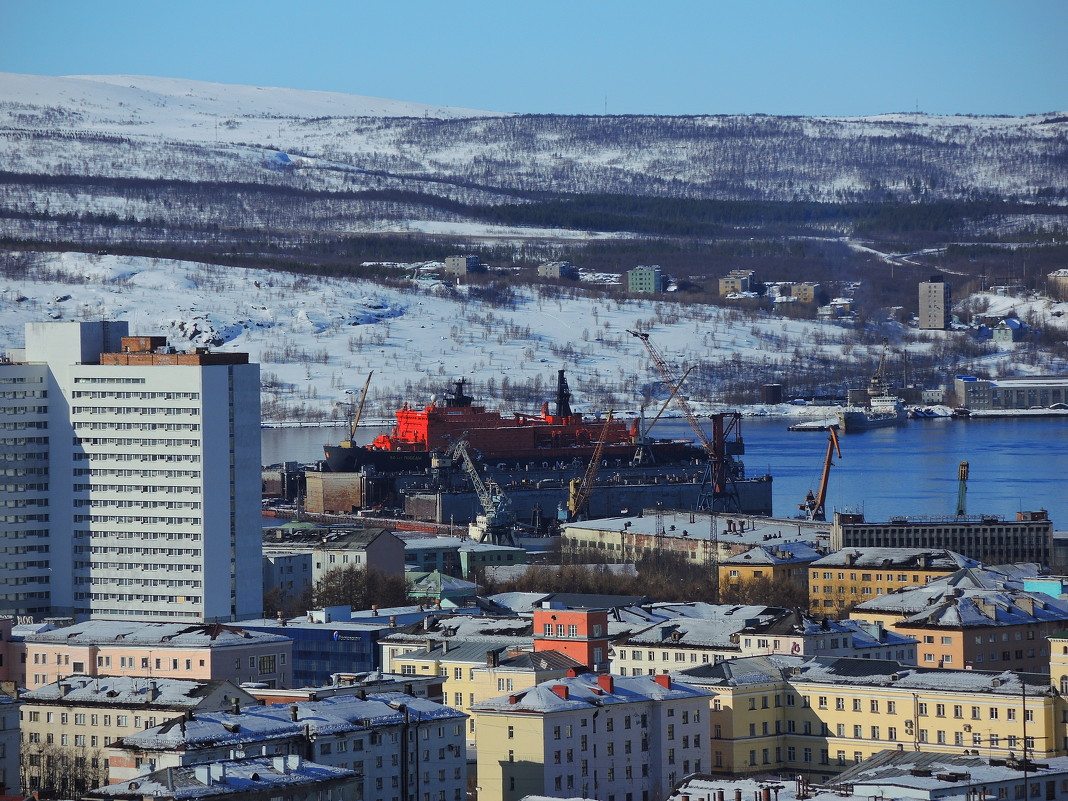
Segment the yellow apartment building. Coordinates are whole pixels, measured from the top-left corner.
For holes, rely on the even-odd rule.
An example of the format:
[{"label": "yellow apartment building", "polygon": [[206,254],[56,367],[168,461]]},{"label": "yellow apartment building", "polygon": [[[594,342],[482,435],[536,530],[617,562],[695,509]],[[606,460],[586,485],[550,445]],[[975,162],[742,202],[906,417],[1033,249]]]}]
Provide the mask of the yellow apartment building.
[{"label": "yellow apartment building", "polygon": [[894,661],[813,657],[768,656],[743,658],[695,667],[673,674],[675,679],[712,692],[710,773],[739,774],[774,771],[808,775],[819,782],[885,749],[933,751],[954,754],[974,754],[989,758],[1029,757],[1038,760],[1064,755],[1064,702],[1044,675],[903,667]]},{"label": "yellow apartment building", "polygon": [[958,570],[978,566],[978,562],[946,549],[900,548],[855,548],[851,547],[828,555],[810,563],[808,584],[810,611],[815,614],[842,614],[855,605],[912,585],[920,585]]},{"label": "yellow apartment building", "polygon": [[721,590],[756,579],[766,579],[775,583],[790,582],[807,589],[809,577],[809,565],[823,557],[824,553],[806,542],[792,542],[773,546],[761,545],[725,560],[718,565],[719,586]]},{"label": "yellow apartment building", "polygon": [[[431,647],[394,656],[394,672],[410,676],[440,676],[442,680],[442,703],[466,714],[474,704],[510,692],[524,690],[546,680],[576,675],[586,670],[584,665],[556,651],[529,652],[498,643],[476,642],[452,643],[444,639]],[[468,719],[468,741],[474,743],[478,729],[475,718]]]},{"label": "yellow apartment building", "polygon": [[707,769],[709,748],[708,731],[709,694],[704,690],[677,682],[667,675],[625,677],[586,674],[541,683],[537,686],[475,704],[471,709],[482,735],[478,750],[477,771],[480,801],[517,801],[527,795],[596,798],[605,801],[656,801],[666,796],[681,777]]}]

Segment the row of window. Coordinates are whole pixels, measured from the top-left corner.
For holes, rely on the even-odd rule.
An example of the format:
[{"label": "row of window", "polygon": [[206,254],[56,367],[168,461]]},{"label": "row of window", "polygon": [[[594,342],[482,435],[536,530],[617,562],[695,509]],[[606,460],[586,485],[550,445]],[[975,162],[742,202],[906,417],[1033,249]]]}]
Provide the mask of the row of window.
[{"label": "row of window", "polygon": [[[74,522],[108,523],[128,523],[184,525],[192,525],[199,526],[203,522],[201,517],[168,517],[137,515],[73,515]],[[44,519],[48,519],[46,515]]]},{"label": "row of window", "polygon": [[[176,478],[181,477],[198,478],[202,475],[200,470],[158,470],[106,468],[78,468],[73,471],[73,475],[78,476],[88,475],[92,477],[138,477],[142,478],[155,477],[163,477]],[[92,485],[102,489],[106,485]],[[126,485],[122,486],[126,489],[131,489]]]},{"label": "row of window", "polygon": [[82,453],[75,453],[72,458],[76,461],[82,460],[97,461],[128,461],[151,462],[161,461],[170,462],[193,462],[198,463],[202,460],[199,453],[160,454],[152,454],[139,452],[130,454],[110,453],[98,453],[94,454]]},{"label": "row of window", "polygon": [[[697,662],[697,651],[693,650],[689,651],[675,650],[677,651],[663,650],[660,653],[660,661],[665,662],[671,662],[673,653],[675,662],[683,662],[687,661],[687,652],[690,656],[688,661]],[[656,650],[651,650],[645,651],[635,648],[629,652],[630,656],[629,658],[636,662],[640,662],[647,657],[650,662],[656,661],[657,655]],[[617,659],[627,659],[628,652],[626,648],[619,648]],[[708,654],[701,654],[701,662],[707,662],[709,658]],[[640,675],[635,672],[635,676]]]},{"label": "row of window", "polygon": [[112,445],[150,447],[175,447],[188,448],[197,447],[201,444],[199,439],[155,438],[101,437],[77,437],[73,437],[73,446],[87,445],[91,446]]}]

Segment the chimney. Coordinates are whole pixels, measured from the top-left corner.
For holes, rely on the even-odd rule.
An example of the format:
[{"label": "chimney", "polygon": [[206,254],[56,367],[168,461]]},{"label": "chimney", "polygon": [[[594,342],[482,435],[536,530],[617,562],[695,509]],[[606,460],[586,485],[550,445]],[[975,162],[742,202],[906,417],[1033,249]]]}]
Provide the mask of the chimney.
[{"label": "chimney", "polygon": [[392,615],[390,616],[390,620],[389,622],[390,628],[396,628],[397,626],[397,619],[396,615]]},{"label": "chimney", "polygon": [[232,701],[231,714],[236,715],[240,715],[240,699],[236,697]]},{"label": "chimney", "polygon": [[612,675],[608,674],[601,674],[597,676],[597,683],[602,690],[607,693],[614,693],[614,680]]},{"label": "chimney", "polygon": [[298,706],[294,704],[295,705],[290,705],[289,709],[290,715],[290,720],[295,723],[298,719],[299,710]]},{"label": "chimney", "polygon": [[671,679],[670,675],[666,674],[658,674],[653,677],[656,684],[667,689],[671,689]]},{"label": "chimney", "polygon": [[443,639],[441,642],[442,651],[443,655],[448,653],[449,648],[449,644],[447,639]]},{"label": "chimney", "polygon": [[371,607],[371,613],[372,617],[377,617],[379,608],[377,604],[372,604]]},{"label": "chimney", "polygon": [[556,694],[560,697],[565,700],[569,700],[569,689],[567,685],[561,684],[556,684],[551,687],[552,692]]},{"label": "chimney", "polygon": [[513,705],[517,703],[518,703],[519,699],[520,696],[513,694],[509,696],[509,704]]},{"label": "chimney", "polygon": [[771,796],[772,796],[770,788],[764,787],[766,788],[762,788],[761,795],[761,801],[771,801]]},{"label": "chimney", "polygon": [[159,695],[159,691],[157,683],[155,680],[149,680],[147,687],[147,692],[149,701],[155,701]]},{"label": "chimney", "polygon": [[735,801],[742,801],[742,790],[740,789],[736,789],[735,792]]}]

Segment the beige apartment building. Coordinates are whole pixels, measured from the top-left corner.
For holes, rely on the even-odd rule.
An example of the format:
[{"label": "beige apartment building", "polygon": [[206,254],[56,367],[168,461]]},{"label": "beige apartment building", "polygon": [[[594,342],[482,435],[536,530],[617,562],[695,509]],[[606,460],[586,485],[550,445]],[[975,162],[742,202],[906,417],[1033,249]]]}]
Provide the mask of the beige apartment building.
[{"label": "beige apartment building", "polygon": [[22,746],[22,769],[27,791],[39,790],[58,781],[65,784],[55,790],[78,793],[108,783],[106,746],[122,737],[198,711],[218,711],[258,703],[254,697],[228,681],[150,680],[116,676],[105,677],[69,676],[62,680],[23,694],[21,716]]},{"label": "beige apartment building", "polygon": [[26,636],[20,647],[24,649],[25,661],[16,666],[24,671],[20,676],[8,675],[32,690],[72,675],[102,676],[113,675],[151,679],[222,680],[236,683],[257,682],[273,687],[285,686],[291,675],[293,641],[285,636],[248,631],[218,624],[147,623],[92,620],[72,626]]}]

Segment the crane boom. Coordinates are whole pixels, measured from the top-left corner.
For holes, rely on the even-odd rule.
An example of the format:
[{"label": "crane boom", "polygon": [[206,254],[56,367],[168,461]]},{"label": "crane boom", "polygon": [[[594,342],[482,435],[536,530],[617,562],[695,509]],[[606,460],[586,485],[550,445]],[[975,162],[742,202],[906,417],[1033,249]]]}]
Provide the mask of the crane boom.
[{"label": "crane boom", "polygon": [[469,451],[466,432],[446,452],[450,458],[460,460],[482,506],[483,513],[472,528],[479,530],[479,540],[488,539],[495,544],[516,545],[512,530],[516,518],[509,508],[510,502],[498,484],[490,478],[483,480]]},{"label": "crane boom", "polygon": [[571,483],[568,504],[568,509],[572,520],[576,519],[585,509],[588,503],[600,465],[606,442],[608,429],[613,419],[613,411],[609,410],[586,471],[581,480],[573,479]]},{"label": "crane boom", "polygon": [[682,381],[675,379],[663,356],[652,343],[648,333],[628,329],[629,333],[642,341],[663,381],[671,391],[677,405],[696,435],[702,447],[709,456],[713,456],[715,450],[713,445],[702,428],[696,416],[685,397],[678,392]]},{"label": "crane boom", "polygon": [[822,472],[820,485],[816,496],[809,492],[804,502],[797,507],[802,511],[807,513],[807,519],[815,521],[826,521],[825,504],[829,482],[830,470],[833,464],[832,458],[836,452],[839,460],[842,456],[837,435],[837,426],[829,426],[828,446]]},{"label": "crane boom", "polygon": [[356,431],[363,412],[365,402],[368,391],[371,378],[373,374],[373,369],[369,373],[362,391],[358,408],[350,427],[350,434],[348,440],[350,446],[355,437]]}]

